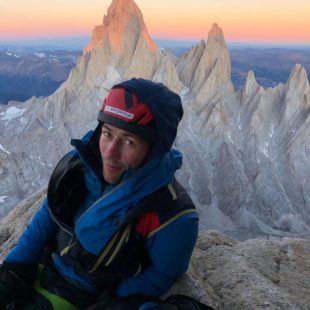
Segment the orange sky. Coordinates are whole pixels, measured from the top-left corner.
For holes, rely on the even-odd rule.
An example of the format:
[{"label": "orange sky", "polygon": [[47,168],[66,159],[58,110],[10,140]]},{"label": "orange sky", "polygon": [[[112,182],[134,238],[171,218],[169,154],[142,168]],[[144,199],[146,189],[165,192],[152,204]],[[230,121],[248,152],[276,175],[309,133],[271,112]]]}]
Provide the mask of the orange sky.
[{"label": "orange sky", "polygon": [[[310,45],[310,0],[187,0],[135,0],[142,11],[148,29],[152,38],[197,39],[207,38],[212,22],[216,22],[223,29],[226,41],[233,41],[287,43],[305,43]],[[41,37],[73,36],[89,35],[94,26],[101,23],[103,17],[112,0],[65,0],[44,0],[1,0],[0,7],[0,41]]]}]

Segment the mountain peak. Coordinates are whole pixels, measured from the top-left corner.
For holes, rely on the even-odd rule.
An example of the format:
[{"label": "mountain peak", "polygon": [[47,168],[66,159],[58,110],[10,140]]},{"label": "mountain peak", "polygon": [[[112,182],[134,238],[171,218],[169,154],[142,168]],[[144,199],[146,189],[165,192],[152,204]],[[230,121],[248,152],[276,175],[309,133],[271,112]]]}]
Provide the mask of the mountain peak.
[{"label": "mountain peak", "polygon": [[134,33],[136,35],[141,34],[149,47],[154,50],[156,49],[156,45],[149,35],[144,22],[142,12],[133,0],[113,0],[107,11],[107,15],[104,16],[102,25],[96,26],[94,30],[93,30],[91,42],[88,45],[84,50],[84,54],[93,50],[99,45],[103,38],[107,38],[111,45],[113,51],[119,51],[121,44],[123,41],[123,37],[124,35],[128,36],[129,32]]},{"label": "mountain peak", "polygon": [[222,36],[223,38],[223,32],[221,28],[219,27],[217,23],[213,23],[213,24],[210,31],[209,30],[208,36],[209,38],[213,36]]},{"label": "mountain peak", "polygon": [[142,17],[142,14],[139,8],[133,0],[113,0],[109,8],[108,9],[108,15],[117,16],[121,15],[122,14],[134,16],[132,15],[138,15]]},{"label": "mountain peak", "polygon": [[243,90],[242,92],[243,96],[248,96],[256,92],[260,87],[261,86],[257,83],[254,72],[251,70],[250,70],[247,75],[247,77],[244,85]]},{"label": "mountain peak", "polygon": [[305,69],[301,64],[297,63],[292,70],[290,74],[289,79],[295,79],[303,82],[307,80],[307,73]]},{"label": "mountain peak", "polygon": [[301,94],[302,96],[307,93],[309,93],[310,88],[309,86],[309,82],[305,68],[299,64],[296,64],[292,70],[286,84],[286,86],[288,90],[291,94]]}]

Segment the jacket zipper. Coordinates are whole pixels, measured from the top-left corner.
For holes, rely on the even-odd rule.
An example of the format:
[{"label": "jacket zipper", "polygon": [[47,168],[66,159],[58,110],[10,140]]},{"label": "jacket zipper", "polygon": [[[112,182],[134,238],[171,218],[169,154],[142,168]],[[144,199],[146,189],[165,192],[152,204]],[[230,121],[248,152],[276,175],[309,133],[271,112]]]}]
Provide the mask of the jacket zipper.
[{"label": "jacket zipper", "polygon": [[88,272],[90,273],[94,272],[100,265],[104,264],[105,266],[109,266],[120,250],[123,244],[127,242],[128,242],[131,229],[131,224],[128,224],[122,229],[116,233],[107,245],[98,259],[91,270]]},{"label": "jacket zipper", "polygon": [[72,247],[74,247],[77,243],[78,242],[73,240],[75,240],[74,236],[72,236],[69,242],[67,247],[66,247],[60,252],[60,256],[64,256],[64,255],[68,254],[68,253]]},{"label": "jacket zipper", "polygon": [[115,250],[113,250],[113,254],[112,252],[109,258],[105,264],[105,266],[109,266],[112,262],[120,250],[123,244],[128,242],[131,229],[131,224],[128,224],[124,232],[121,236],[121,239],[117,242]]}]

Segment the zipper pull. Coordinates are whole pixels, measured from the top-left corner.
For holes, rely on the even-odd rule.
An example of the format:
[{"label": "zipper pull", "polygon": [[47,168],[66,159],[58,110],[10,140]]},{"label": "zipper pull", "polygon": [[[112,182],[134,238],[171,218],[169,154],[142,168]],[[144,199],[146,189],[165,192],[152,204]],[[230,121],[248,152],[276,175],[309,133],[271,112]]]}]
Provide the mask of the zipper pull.
[{"label": "zipper pull", "polygon": [[70,250],[77,242],[73,240],[75,239],[74,236],[72,236],[67,247],[66,247],[60,252],[60,256],[64,256],[64,255],[68,254],[68,253]]}]

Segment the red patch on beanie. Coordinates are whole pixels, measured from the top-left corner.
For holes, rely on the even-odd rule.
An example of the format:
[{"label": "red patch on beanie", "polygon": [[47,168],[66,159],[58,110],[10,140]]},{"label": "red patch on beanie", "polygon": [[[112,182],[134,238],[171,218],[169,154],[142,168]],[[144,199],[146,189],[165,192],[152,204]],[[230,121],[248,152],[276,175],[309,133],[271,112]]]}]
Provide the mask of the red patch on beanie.
[{"label": "red patch on beanie", "polygon": [[126,122],[135,123],[139,125],[145,125],[154,119],[152,112],[149,109],[144,103],[138,101],[137,97],[133,94],[123,88],[117,88],[111,90],[107,96],[103,104],[102,108],[102,112],[109,115],[120,119]]},{"label": "red patch on beanie", "polygon": [[153,114],[144,102],[139,101],[135,94],[123,88],[113,88],[107,95],[99,112],[98,121],[103,122],[133,133],[139,136],[151,144],[153,144],[155,140],[156,132],[154,118]]}]

